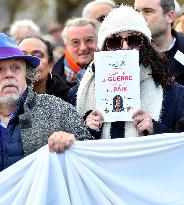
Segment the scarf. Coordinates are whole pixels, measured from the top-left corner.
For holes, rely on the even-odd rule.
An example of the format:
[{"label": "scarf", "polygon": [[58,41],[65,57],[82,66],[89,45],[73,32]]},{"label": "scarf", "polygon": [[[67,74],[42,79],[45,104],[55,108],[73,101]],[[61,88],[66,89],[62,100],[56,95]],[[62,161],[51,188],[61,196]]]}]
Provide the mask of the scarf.
[{"label": "scarf", "polygon": [[[153,80],[151,75],[149,75],[151,72],[149,68],[145,68],[142,64],[140,67],[140,86],[141,108],[150,115],[153,120],[158,121],[161,113],[163,97],[163,89],[161,85],[157,86],[155,84]],[[93,71],[92,70],[92,63],[88,66],[87,70],[82,79],[77,93],[77,110],[81,116],[84,116],[87,111],[95,109],[96,105],[95,92],[95,75]],[[135,128],[132,121],[125,122],[125,137],[135,137],[140,136],[136,129]],[[106,139],[111,138],[110,136],[111,124],[110,122],[104,122],[103,125],[101,137],[102,139]]]},{"label": "scarf", "polygon": [[66,79],[69,81],[74,81],[75,78],[77,74],[80,70],[81,69],[75,62],[72,58],[68,51],[67,47],[65,50],[65,57],[64,62],[65,66],[64,70],[65,68]]}]

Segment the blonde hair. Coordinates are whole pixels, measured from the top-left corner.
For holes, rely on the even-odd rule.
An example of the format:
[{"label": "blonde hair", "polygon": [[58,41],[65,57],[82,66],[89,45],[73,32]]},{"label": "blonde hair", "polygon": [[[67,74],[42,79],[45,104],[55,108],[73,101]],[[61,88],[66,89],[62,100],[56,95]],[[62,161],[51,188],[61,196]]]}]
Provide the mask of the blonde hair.
[{"label": "blonde hair", "polygon": [[184,17],[182,14],[182,16],[175,18],[173,25],[173,28],[177,31],[183,33],[184,33]]}]

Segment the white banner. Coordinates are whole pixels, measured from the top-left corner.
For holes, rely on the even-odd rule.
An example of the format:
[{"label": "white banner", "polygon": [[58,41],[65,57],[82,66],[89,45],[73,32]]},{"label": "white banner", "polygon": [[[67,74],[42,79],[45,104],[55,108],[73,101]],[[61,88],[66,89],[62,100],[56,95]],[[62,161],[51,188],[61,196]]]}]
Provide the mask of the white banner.
[{"label": "white banner", "polygon": [[135,138],[91,141],[76,142],[72,147],[63,154],[50,153],[47,146],[44,147],[32,154],[0,173],[0,205],[113,205],[184,205],[184,133],[179,134],[166,134]]}]

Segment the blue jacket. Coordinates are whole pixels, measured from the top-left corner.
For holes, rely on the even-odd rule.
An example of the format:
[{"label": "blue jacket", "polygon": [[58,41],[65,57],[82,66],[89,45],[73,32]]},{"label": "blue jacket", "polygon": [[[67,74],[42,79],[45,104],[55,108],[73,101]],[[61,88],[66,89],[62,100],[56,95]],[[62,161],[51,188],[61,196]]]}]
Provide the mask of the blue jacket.
[{"label": "blue jacket", "polygon": [[26,91],[21,99],[14,116],[9,122],[7,128],[6,135],[2,135],[2,132],[0,132],[0,172],[4,169],[24,157],[34,152],[43,146],[47,144],[48,137],[55,132],[59,131],[63,131],[68,132],[74,134],[77,140],[94,139],[90,134],[82,119],[78,114],[74,107],[68,103],[57,97],[45,94],[39,94],[33,93],[30,89]]},{"label": "blue jacket", "polygon": [[167,133],[173,132],[177,132],[176,127],[177,124],[180,119],[184,117],[184,87],[178,84],[179,83],[174,83],[171,87],[165,90],[164,91],[164,99],[163,101],[161,114],[159,122],[154,122],[154,134]]},{"label": "blue jacket", "polygon": [[[179,83],[175,83],[169,88],[164,90],[164,94],[162,106],[161,114],[158,122],[152,119],[153,123],[153,134],[170,133],[174,132],[178,132],[178,130],[176,130],[176,126],[179,120],[183,118],[184,116],[184,87],[178,84]],[[116,128],[120,126],[119,123],[123,127],[124,122],[114,122],[113,124],[112,122],[111,133],[111,137],[114,138],[121,136],[123,137],[124,133],[121,131],[124,129],[118,129]]]},{"label": "blue jacket", "polygon": [[176,82],[177,82],[182,85],[184,85],[184,65],[183,65],[174,58],[175,55],[178,50],[184,54],[184,35],[175,31],[176,30],[172,30],[172,34],[176,39],[175,44],[173,48],[166,52],[165,52],[169,60],[170,64],[169,69],[169,73],[175,77]]},{"label": "blue jacket", "polygon": [[23,104],[25,101],[27,94],[28,90],[26,90],[21,98],[19,103],[17,106],[15,113],[11,117],[7,126],[6,130],[2,128],[1,127],[0,136],[0,140],[1,138],[0,145],[0,157],[1,155],[0,162],[0,171],[1,171],[7,167],[23,158],[24,154],[23,147],[21,139],[21,133],[19,121],[19,114],[20,116],[23,112]]}]

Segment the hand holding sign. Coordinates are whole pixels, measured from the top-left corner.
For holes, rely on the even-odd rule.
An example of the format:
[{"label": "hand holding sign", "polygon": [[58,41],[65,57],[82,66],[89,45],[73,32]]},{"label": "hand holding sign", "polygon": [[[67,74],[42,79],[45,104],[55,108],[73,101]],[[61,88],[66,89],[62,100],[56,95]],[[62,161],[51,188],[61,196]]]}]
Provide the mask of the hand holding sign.
[{"label": "hand holding sign", "polygon": [[104,120],[103,116],[101,112],[95,109],[87,116],[85,121],[87,126],[91,129],[94,130],[99,131],[102,126]]},{"label": "hand holding sign", "polygon": [[148,134],[153,134],[153,125],[152,118],[143,110],[140,109],[138,110],[134,113],[132,117],[133,121],[133,123],[139,133],[143,135]]}]

